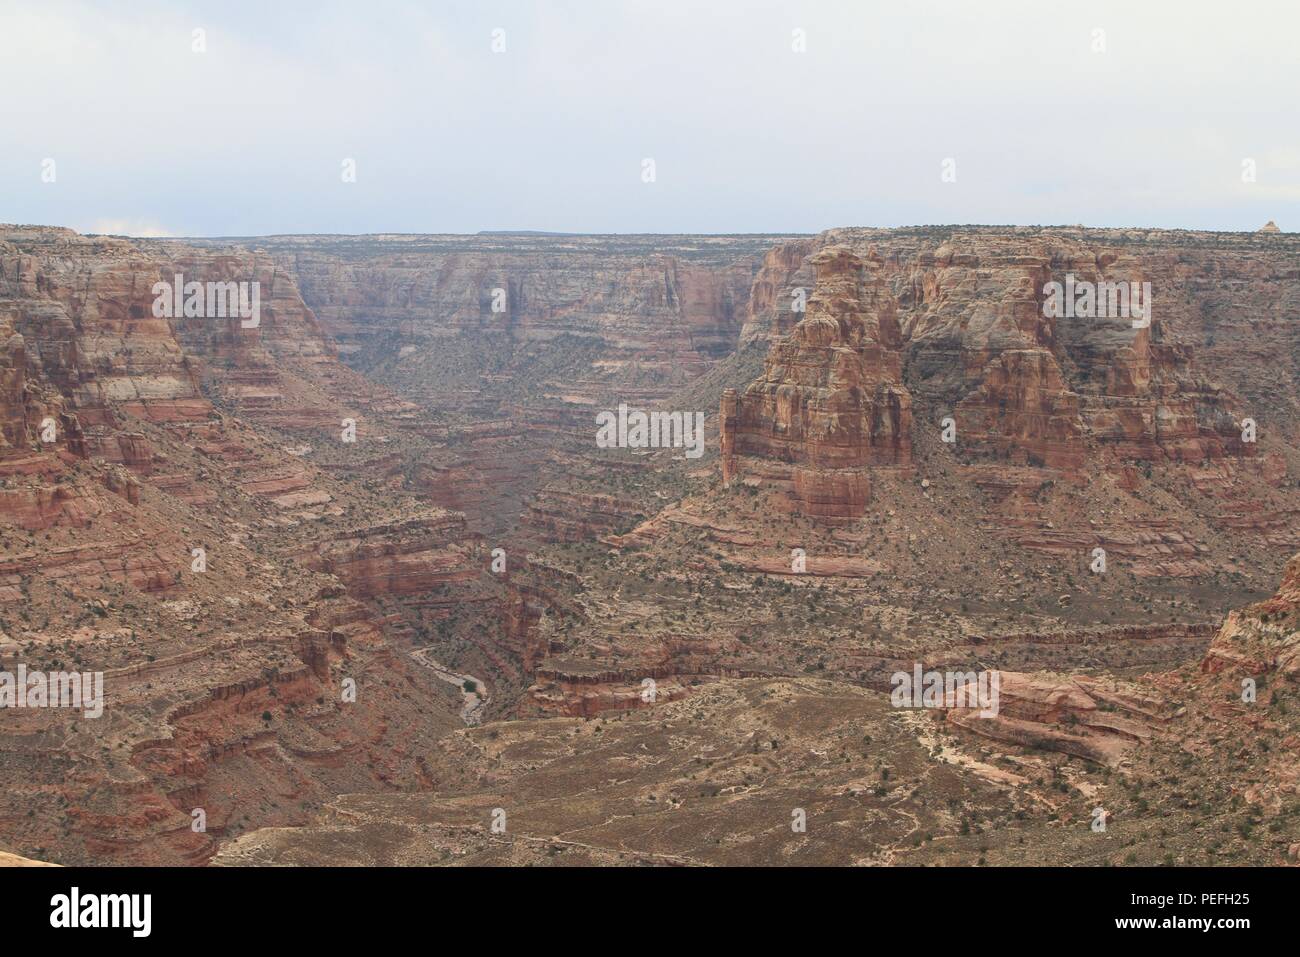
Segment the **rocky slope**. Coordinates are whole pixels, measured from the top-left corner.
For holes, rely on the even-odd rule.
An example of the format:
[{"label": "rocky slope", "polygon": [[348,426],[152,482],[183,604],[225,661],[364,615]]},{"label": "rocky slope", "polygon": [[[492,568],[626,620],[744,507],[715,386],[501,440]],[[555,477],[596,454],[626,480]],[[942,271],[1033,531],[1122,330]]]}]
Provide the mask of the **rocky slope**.
[{"label": "rocky slope", "polygon": [[[63,229],[0,228],[0,337],[5,341],[0,462],[0,663],[11,675],[18,667],[103,672],[105,703],[100,719],[66,708],[4,709],[0,761],[5,786],[0,811],[6,845],[59,863],[202,862],[221,838],[259,824],[297,821],[314,805],[346,788],[422,785],[419,746],[457,723],[452,696],[404,653],[408,644],[370,599],[473,586],[485,573],[462,517],[395,493],[382,468],[386,432],[400,422],[405,404],[342,365],[290,277],[272,263],[246,253],[81,237]],[[194,282],[255,281],[261,288],[260,323],[251,326],[238,316],[156,317],[153,286],[180,274]],[[356,422],[358,442],[341,442],[343,419]]]},{"label": "rocky slope", "polygon": [[[310,826],[257,830],[224,846],[215,861],[224,865],[817,864],[1277,864],[1295,860],[1300,837],[1295,658],[1300,636],[1300,554],[1274,599],[1233,615],[1214,639],[1200,669],[1150,675],[1139,683],[1079,677],[1003,674],[1002,713],[993,721],[952,707],[927,714],[890,707],[884,694],[813,679],[750,679],[719,682],[654,710],[602,720],[554,719],[497,723],[450,735],[429,759],[438,783],[431,794],[347,795],[330,804]],[[1268,682],[1268,691],[1248,705],[1240,702],[1234,681],[1244,675]]]}]

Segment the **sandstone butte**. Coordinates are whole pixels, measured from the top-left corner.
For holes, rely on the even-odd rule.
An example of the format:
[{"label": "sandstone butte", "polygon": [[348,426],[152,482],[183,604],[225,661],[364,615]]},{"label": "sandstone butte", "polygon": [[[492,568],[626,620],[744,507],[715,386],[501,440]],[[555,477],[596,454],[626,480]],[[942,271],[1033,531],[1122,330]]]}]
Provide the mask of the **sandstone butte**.
[{"label": "sandstone butte", "polygon": [[[1282,862],[1296,842],[1295,552],[1300,549],[1300,239],[1272,228],[1247,234],[1011,227],[836,229],[814,236],[283,236],[225,240],[129,240],[34,226],[0,226],[0,665],[104,671],[105,718],[57,708],[0,711],[0,849],[57,864],[153,863],[778,862],[948,863],[986,854],[992,862],[1206,862],[1196,828],[1221,830],[1210,862]],[[913,666],[1002,669],[1006,706],[994,721],[949,707],[934,715],[890,711],[889,675]],[[595,413],[619,405],[707,412],[708,453],[595,448]],[[1046,317],[1042,288],[1070,273],[1081,281],[1151,282],[1153,321]],[[196,282],[258,282],[261,318],[155,318],[152,286],[179,273]],[[815,837],[797,849],[777,838],[756,789],[853,827],[852,841]],[[505,848],[478,831],[500,793],[512,795],[521,839]],[[1114,807],[1124,847],[1086,843],[1095,801]],[[1156,854],[1167,811],[1190,835]],[[556,798],[588,789],[601,799],[557,810]],[[1246,676],[1263,689],[1250,705],[1232,697]],[[665,839],[662,815],[678,809],[684,826]],[[1096,548],[1108,556],[1104,575],[1089,571]]]}]

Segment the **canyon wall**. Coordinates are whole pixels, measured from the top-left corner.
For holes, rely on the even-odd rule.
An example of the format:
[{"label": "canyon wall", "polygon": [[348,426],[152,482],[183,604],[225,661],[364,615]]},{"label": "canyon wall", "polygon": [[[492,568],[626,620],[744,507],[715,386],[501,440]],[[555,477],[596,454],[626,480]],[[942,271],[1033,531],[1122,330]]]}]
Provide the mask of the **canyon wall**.
[{"label": "canyon wall", "polygon": [[[806,243],[785,245],[769,254],[751,297],[745,335],[771,337],[764,377],[721,401],[725,475],[734,479],[742,456],[792,464],[803,487],[844,487],[843,509],[821,507],[829,516],[860,516],[867,502],[835,469],[907,465],[916,432],[939,438],[965,461],[1023,466],[1067,473],[1130,462],[1182,463],[1191,470],[1219,467],[1275,475],[1285,470],[1276,450],[1294,446],[1300,404],[1300,273],[1294,236],[1070,229],[933,228],[910,230],[834,229]],[[1149,283],[1153,304],[1146,323],[1125,316],[1057,315],[1046,304],[1048,283]],[[1243,439],[1248,419],[1274,442]]]},{"label": "canyon wall", "polygon": [[[87,237],[59,229],[0,226],[0,668],[103,673],[103,715],[70,708],[4,708],[0,751],[3,841],[64,863],[192,863],[205,861],[221,839],[253,826],[300,821],[311,807],[348,788],[422,787],[420,748],[460,722],[440,681],[406,654],[409,643],[378,602],[422,601],[439,590],[479,599],[487,574],[463,517],[406,495],[392,481],[391,435],[412,424],[412,406],[338,362],[336,350],[282,266],[246,250]],[[255,316],[202,302],[194,314],[159,314],[155,284],[176,282],[258,284],[260,302]]]},{"label": "canyon wall", "polygon": [[[0,227],[0,663],[104,671],[109,698],[103,723],[57,709],[6,715],[0,821],[13,851],[59,861],[201,862],[244,829],[301,822],[336,793],[431,788],[445,775],[422,757],[460,723],[461,700],[417,650],[488,681],[488,715],[577,716],[655,708],[738,680],[812,672],[870,687],[901,661],[988,659],[1016,674],[1096,668],[1103,653],[1131,668],[1174,665],[1199,651],[1226,596],[1257,588],[1299,544],[1300,290],[1295,237],[1062,229],[833,230],[815,237],[283,237],[230,241],[130,241],[35,227]],[[595,413],[620,404],[709,412],[705,458],[667,449],[596,448]],[[1152,322],[1045,315],[1043,287],[1066,278],[1152,283]],[[258,283],[259,317],[154,315],[155,283]],[[1027,677],[1021,703],[1080,687],[1078,704],[1048,717],[1097,719],[1105,691]],[[1102,547],[1116,575],[1089,576],[1085,556]],[[208,831],[190,829],[193,810],[206,811]],[[1244,419],[1255,419],[1258,441],[1243,440]]]}]

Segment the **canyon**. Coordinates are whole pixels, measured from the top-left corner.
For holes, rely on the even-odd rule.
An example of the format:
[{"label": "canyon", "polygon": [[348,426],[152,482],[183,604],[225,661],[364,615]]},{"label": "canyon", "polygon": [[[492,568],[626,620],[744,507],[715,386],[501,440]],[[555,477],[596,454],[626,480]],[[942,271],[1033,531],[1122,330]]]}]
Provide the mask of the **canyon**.
[{"label": "canyon", "polygon": [[[1296,708],[1300,526],[1300,241],[1295,234],[972,226],[829,230],[814,236],[371,235],[131,240],[36,226],[0,227],[0,665],[103,671],[107,703],[101,720],[63,709],[0,710],[0,853],[64,864],[643,863],[1282,863],[1300,841]],[[1003,673],[1003,710],[992,720],[953,706],[918,713],[889,707],[889,675],[915,666]],[[596,421],[621,407],[705,415],[704,456],[673,448],[601,448]],[[152,287],[179,274],[196,281],[258,283],[260,319],[156,316]],[[1151,283],[1151,322],[1048,314],[1045,289],[1069,274],[1082,281]],[[1088,826],[1097,806],[1112,823],[1100,834]]]}]

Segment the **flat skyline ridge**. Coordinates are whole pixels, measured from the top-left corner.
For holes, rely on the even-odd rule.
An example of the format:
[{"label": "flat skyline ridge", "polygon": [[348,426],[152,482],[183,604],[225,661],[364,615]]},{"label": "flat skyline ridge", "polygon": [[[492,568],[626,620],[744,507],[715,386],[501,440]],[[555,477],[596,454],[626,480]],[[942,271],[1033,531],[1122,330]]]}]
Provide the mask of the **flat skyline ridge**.
[{"label": "flat skyline ridge", "polygon": [[341,238],[445,236],[449,237],[516,236],[535,238],[558,237],[588,238],[595,237],[658,237],[691,236],[714,238],[766,238],[815,236],[835,230],[862,230],[895,231],[946,229],[987,230],[1013,230],[1117,232],[1140,231],[1152,232],[1239,235],[1297,235],[1296,231],[1279,227],[1276,233],[1263,233],[1262,225],[1254,229],[1204,229],[1175,226],[1143,225],[1111,226],[1082,224],[966,223],[922,223],[888,226],[866,225],[837,225],[814,231],[711,232],[693,231],[645,232],[598,231],[594,232],[533,229],[488,229],[466,232],[421,231],[333,232],[278,232],[249,234],[150,236],[127,233],[90,232],[62,225],[5,223],[4,228],[69,229],[82,235],[158,241],[203,241],[318,237]]},{"label": "flat skyline ridge", "polygon": [[[127,233],[82,233],[125,239],[166,239],[210,242],[219,239],[281,239],[299,237],[419,237],[434,235],[440,237],[526,237],[535,238],[558,237],[587,238],[610,237],[676,237],[680,235],[724,239],[732,238],[759,239],[787,237],[811,237],[839,229],[856,229],[894,231],[939,229],[1012,230],[1078,230],[1117,233],[1128,231],[1147,231],[1151,233],[1204,233],[1228,235],[1250,235],[1261,233],[1262,229],[1194,229],[1183,226],[1096,226],[1084,224],[1031,225],[1019,222],[919,222],[904,226],[839,225],[804,233],[785,233],[781,231],[765,231],[761,233],[706,233],[684,230],[673,233],[643,233],[616,231],[609,233],[582,233],[578,231],[534,229],[482,229],[467,233],[442,233],[438,231],[379,231],[375,233],[261,233],[241,235],[169,235],[165,237],[144,237]],[[1296,235],[1296,230],[1283,229],[1279,226],[1277,233],[1267,233],[1273,235]]]}]

